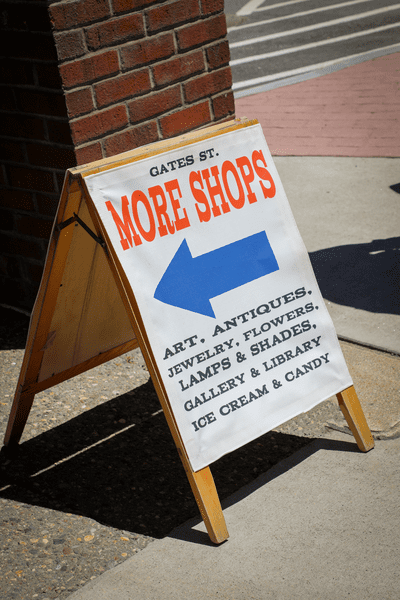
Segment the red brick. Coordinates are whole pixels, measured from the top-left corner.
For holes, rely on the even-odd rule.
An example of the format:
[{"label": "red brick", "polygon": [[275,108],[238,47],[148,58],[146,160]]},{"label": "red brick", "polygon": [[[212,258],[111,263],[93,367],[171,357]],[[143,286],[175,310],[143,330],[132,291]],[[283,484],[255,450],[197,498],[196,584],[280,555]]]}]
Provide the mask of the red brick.
[{"label": "red brick", "polygon": [[230,91],[223,94],[212,99],[212,104],[215,120],[221,119],[227,116],[234,118],[235,114],[235,106],[233,93],[234,92]]},{"label": "red brick", "polygon": [[72,148],[59,148],[51,144],[27,144],[27,151],[30,164],[34,165],[54,168],[66,170],[67,169],[76,166],[75,154]]},{"label": "red brick", "polygon": [[232,77],[230,67],[226,67],[226,68],[211,72],[193,79],[185,84],[184,87],[185,98],[188,103],[193,102],[202,98],[211,96],[229,88],[230,90],[232,83]]},{"label": "red brick", "polygon": [[51,32],[47,33],[34,33],[26,31],[22,32],[12,31],[3,31],[1,32],[3,48],[12,49],[13,58],[26,58],[30,60],[34,59],[45,60],[57,60],[57,56],[53,36]]},{"label": "red brick", "polygon": [[0,196],[0,205],[11,208],[20,210],[33,211],[34,209],[33,197],[31,193],[18,190],[2,190]]},{"label": "red brick", "polygon": [[34,84],[33,71],[33,63],[21,60],[15,60],[8,58],[2,58],[0,61],[0,80],[5,84],[23,84],[32,85]]},{"label": "red brick", "polygon": [[115,14],[126,12],[131,12],[135,11],[152,4],[159,3],[163,2],[165,0],[112,0],[112,7]]},{"label": "red brick", "polygon": [[19,263],[19,260],[14,257],[6,256],[0,256],[0,271],[5,274],[12,278],[17,278],[21,277],[21,271]]},{"label": "red brick", "polygon": [[[1,256],[0,257],[0,275],[7,275],[8,273],[8,261],[9,257]],[[0,285],[4,285],[2,279]]]},{"label": "red brick", "polygon": [[21,267],[20,260],[14,257],[7,257],[8,269],[8,273],[10,277],[20,277],[22,271]]},{"label": "red brick", "polygon": [[208,101],[205,101],[201,103],[187,108],[164,117],[160,118],[160,123],[164,139],[165,138],[172,137],[197,128],[207,124],[211,122],[211,118]]},{"label": "red brick", "polygon": [[18,89],[16,92],[17,103],[21,110],[27,113],[35,113],[39,115],[63,117],[67,115],[64,97],[61,93],[59,94],[52,92],[42,92],[30,90]]},{"label": "red brick", "polygon": [[151,34],[164,29],[170,28],[174,28],[191,20],[193,20],[200,16],[200,13],[198,0],[173,0],[165,4],[148,10],[146,15],[147,19],[147,32]]},{"label": "red brick", "polygon": [[202,14],[204,15],[208,15],[219,12],[223,12],[224,10],[224,0],[200,0],[201,10]]},{"label": "red brick", "polygon": [[222,42],[208,48],[206,50],[207,63],[210,70],[220,67],[229,63],[230,59],[230,53],[229,44],[227,40]]},{"label": "red brick", "polygon": [[72,145],[72,140],[69,122],[68,120],[62,121],[58,121],[48,119],[47,122],[48,138],[50,142],[55,142],[61,144],[68,145]]},{"label": "red brick", "polygon": [[175,52],[174,42],[172,33],[166,33],[155,37],[147,38],[144,40],[122,47],[120,50],[121,61],[123,70],[131,69],[159,60],[168,58],[174,54]]},{"label": "red brick", "polygon": [[128,104],[129,115],[131,123],[135,123],[149,119],[176,108],[181,105],[181,97],[180,86],[176,86],[160,92],[134,100]]},{"label": "red brick", "polygon": [[60,73],[65,87],[68,88],[92,82],[108,76],[114,75],[119,72],[119,65],[117,52],[114,50],[106,52],[87,58],[80,59],[60,66]]},{"label": "red brick", "polygon": [[4,114],[0,114],[0,129],[4,135],[16,138],[45,139],[44,119],[32,117],[25,117],[21,115],[15,116]]},{"label": "red brick", "polygon": [[37,283],[40,283],[42,277],[43,271],[43,265],[29,262],[26,266],[27,266],[28,272],[31,280]]},{"label": "red brick", "polygon": [[2,252],[6,252],[13,255],[27,256],[28,257],[37,259],[41,259],[43,255],[41,244],[39,241],[29,240],[8,235],[2,235],[0,238],[0,249]]},{"label": "red brick", "polygon": [[121,129],[128,124],[127,114],[125,106],[119,105],[104,111],[86,116],[71,122],[71,128],[73,140],[75,145],[79,145],[91,140]]},{"label": "red brick", "polygon": [[[56,188],[58,195],[60,195],[62,191],[64,185],[65,179],[65,171],[63,170],[61,171],[55,171],[56,184]],[[74,161],[74,165],[76,165],[76,161]]]},{"label": "red brick", "polygon": [[24,3],[24,4],[13,2],[3,3],[3,9],[6,14],[7,29],[26,31],[50,31],[50,26],[48,14],[46,6],[40,6],[39,3],[34,3],[35,5]]},{"label": "red brick", "polygon": [[85,54],[84,35],[82,30],[74,30],[69,32],[57,33],[54,34],[58,58],[62,61],[78,57]]},{"label": "red brick", "polygon": [[62,84],[57,62],[52,63],[36,63],[35,66],[38,82],[40,87],[60,90],[62,88]]},{"label": "red brick", "polygon": [[111,156],[142,146],[149,144],[158,140],[158,132],[156,123],[153,121],[112,136],[105,140],[104,144],[106,156]]},{"label": "red brick", "polygon": [[148,68],[143,70],[131,72],[125,75],[100,83],[95,86],[95,95],[98,108],[102,108],[106,106],[127,98],[140,95],[151,90],[150,74]]},{"label": "red brick", "polygon": [[7,169],[8,176],[12,187],[25,189],[50,192],[55,192],[53,176],[52,172],[24,167],[14,167],[8,166]]},{"label": "red brick", "polygon": [[38,218],[31,215],[27,216],[24,215],[17,218],[17,231],[21,234],[44,239],[49,239],[52,228],[52,221]]},{"label": "red brick", "polygon": [[75,149],[76,160],[78,165],[81,165],[93,162],[102,159],[103,155],[101,145],[99,141],[95,143],[91,144]]},{"label": "red brick", "polygon": [[[400,53],[395,53],[356,65],[319,77],[252,96],[247,96],[236,100],[236,109],[238,114],[257,115],[266,135],[271,152],[278,155],[361,156],[399,156],[400,123],[398,119],[399,105],[397,84],[400,65]],[[392,144],[387,132],[391,127]],[[378,146],[378,136],[382,136]]]},{"label": "red brick", "polygon": [[26,281],[11,279],[7,277],[2,277],[0,284],[3,294],[2,301],[11,306],[19,306],[28,310],[32,308],[36,292],[36,285],[33,285],[34,289],[29,289],[29,285]]},{"label": "red brick", "polygon": [[49,8],[50,15],[53,25],[56,30],[63,30],[72,28],[87,23],[91,23],[102,18],[109,16],[110,12],[108,0],[78,0],[69,2],[60,2],[56,4],[52,4]]},{"label": "red brick", "polygon": [[190,25],[179,30],[176,33],[180,50],[185,50],[221,38],[225,37],[227,33],[225,15],[218,15],[218,16]]},{"label": "red brick", "polygon": [[106,47],[115,45],[132,39],[136,39],[144,36],[144,26],[142,14],[134,14],[125,16],[99,23],[88,28],[86,28],[85,32],[88,49],[94,51]]},{"label": "red brick", "polygon": [[58,205],[58,198],[54,196],[49,196],[42,194],[36,193],[36,200],[39,213],[50,216],[54,216]]},{"label": "red brick", "polygon": [[16,111],[15,99],[14,94],[12,89],[1,85],[0,90],[0,109],[10,111]]},{"label": "red brick", "polygon": [[204,56],[202,51],[199,50],[192,53],[177,57],[170,60],[169,61],[154,65],[152,70],[155,83],[158,86],[167,85],[186,78],[197,73],[205,72]]},{"label": "red brick", "polygon": [[[26,32],[20,34],[21,36],[22,47],[26,49],[23,51],[23,56],[29,59],[36,59],[48,61],[51,60],[57,60],[57,55],[53,36],[51,33],[47,34],[33,33],[28,34]],[[29,35],[29,38],[26,36]]]},{"label": "red brick", "polygon": [[11,211],[0,209],[0,230],[5,231],[12,231],[14,228],[14,223],[13,214]]},{"label": "red brick", "polygon": [[25,162],[24,148],[24,144],[19,141],[15,142],[7,141],[3,139],[0,148],[0,159],[4,160],[8,162],[12,161],[15,162]]},{"label": "red brick", "polygon": [[92,91],[90,87],[86,87],[75,91],[70,92],[65,95],[69,118],[73,118],[86,113],[90,112],[94,109],[94,105],[92,95]]}]

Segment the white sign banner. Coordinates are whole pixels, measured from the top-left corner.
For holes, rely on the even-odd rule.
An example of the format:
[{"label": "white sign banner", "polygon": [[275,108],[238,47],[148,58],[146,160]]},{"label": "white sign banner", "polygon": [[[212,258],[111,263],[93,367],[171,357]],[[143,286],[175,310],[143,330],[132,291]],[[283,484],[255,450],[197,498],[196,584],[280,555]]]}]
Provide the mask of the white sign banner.
[{"label": "white sign banner", "polygon": [[260,126],[254,125],[84,178],[91,196],[133,290],[192,468],[196,471],[351,385],[351,380],[329,315],[319,290],[304,246]]}]

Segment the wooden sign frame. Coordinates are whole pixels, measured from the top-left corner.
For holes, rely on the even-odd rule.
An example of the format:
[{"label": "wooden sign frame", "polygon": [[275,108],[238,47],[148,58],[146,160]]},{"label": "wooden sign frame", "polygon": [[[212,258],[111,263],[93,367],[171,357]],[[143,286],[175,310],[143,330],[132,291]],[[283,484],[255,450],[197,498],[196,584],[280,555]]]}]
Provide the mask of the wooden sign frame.
[{"label": "wooden sign frame", "polygon": [[[153,354],[133,291],[120,264],[106,231],[98,216],[85,184],[85,177],[200,141],[253,125],[255,120],[239,119],[146,146],[117,156],[72,169],[67,171],[62,193],[50,240],[43,276],[31,319],[23,362],[3,444],[10,448],[19,443],[36,393],[40,392],[140,346],[174,440],[210,538],[216,544],[225,541],[229,536],[210,468],[193,471]],[[339,405],[361,451],[366,452],[375,445],[353,385],[337,395]]]}]

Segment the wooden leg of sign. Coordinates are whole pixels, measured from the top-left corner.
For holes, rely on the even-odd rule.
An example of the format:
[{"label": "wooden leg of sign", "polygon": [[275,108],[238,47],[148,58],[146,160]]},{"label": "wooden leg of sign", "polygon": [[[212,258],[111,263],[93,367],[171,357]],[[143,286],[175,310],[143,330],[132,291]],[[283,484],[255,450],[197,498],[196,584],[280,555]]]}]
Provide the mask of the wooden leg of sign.
[{"label": "wooden leg of sign", "polygon": [[[24,429],[34,398],[35,393],[26,389],[30,385],[37,382],[44,351],[48,338],[52,319],[72,238],[74,226],[72,224],[59,232],[55,228],[50,239],[43,275],[31,319],[24,357],[4,441],[5,446],[18,444]],[[64,186],[56,219],[58,223],[71,217],[74,212],[79,212],[82,196],[81,188],[77,182],[70,183],[68,178]]]},{"label": "wooden leg of sign", "polygon": [[9,420],[4,440],[4,446],[16,446],[19,442],[32,406],[35,394],[27,392],[25,393],[16,393]]},{"label": "wooden leg of sign", "polygon": [[368,425],[357,395],[354,386],[352,386],[337,394],[338,401],[341,410],[351,431],[354,436],[358,446],[361,451],[366,452],[370,450],[374,447],[374,440]]},{"label": "wooden leg of sign", "polygon": [[227,540],[229,536],[221,506],[210,467],[206,467],[197,472],[193,472],[190,468],[186,470],[189,481],[203,520],[210,538],[213,543],[219,544]]},{"label": "wooden leg of sign", "polygon": [[[145,329],[136,300],[127,277],[122,268],[118,267],[118,261],[111,243],[109,243],[107,233],[97,219],[96,213],[92,210],[91,217],[96,226],[96,233],[106,240],[109,250],[108,259],[116,284],[119,289],[129,318],[153,381],[157,394],[184,468],[211,541],[216,544],[224,542],[229,536],[215,484],[209,466],[195,472],[193,471],[186,451],[165,389]],[[87,203],[90,211],[91,204]]]}]

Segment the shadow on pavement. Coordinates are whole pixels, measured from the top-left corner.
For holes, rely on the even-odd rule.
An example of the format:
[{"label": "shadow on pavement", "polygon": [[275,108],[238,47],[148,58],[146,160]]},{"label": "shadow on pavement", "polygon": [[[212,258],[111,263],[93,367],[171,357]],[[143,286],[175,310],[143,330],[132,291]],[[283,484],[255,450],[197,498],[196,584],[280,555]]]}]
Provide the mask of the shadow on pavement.
[{"label": "shadow on pavement", "polygon": [[400,279],[400,237],[381,240],[375,240],[370,243],[339,246],[316,251],[309,254],[314,271],[323,297],[328,301],[376,313],[400,314],[400,304],[398,291]]},{"label": "shadow on pavement", "polygon": [[0,306],[0,350],[21,349],[25,348],[29,325],[30,318],[26,315],[10,309]]},{"label": "shadow on pavement", "polygon": [[[0,496],[15,501],[88,517],[105,525],[154,537],[162,537],[186,520],[199,513],[183,468],[152,384],[150,381],[132,391],[104,403],[20,445],[15,456],[3,450],[0,461]],[[309,438],[274,432],[270,432],[242,448],[222,458],[211,466],[220,499],[226,498],[283,459],[309,443]]]},{"label": "shadow on pavement", "polygon": [[[320,450],[328,450],[338,452],[360,452],[354,439],[350,442],[338,440],[316,439],[311,443],[297,451],[297,452],[274,465],[269,471],[262,474],[253,481],[236,491],[222,502],[222,506],[224,510],[233,505],[241,501],[276,478],[282,475],[307,459]],[[170,533],[168,537],[202,545],[214,546],[205,532],[195,529],[201,521],[200,517],[192,519],[178,527]]]},{"label": "shadow on pavement", "polygon": [[[22,503],[89,517],[107,526],[160,538],[199,512],[151,380],[145,384],[103,403],[21,444],[14,454],[3,448],[0,454],[0,497]],[[226,498],[283,459],[311,442],[310,438],[274,432],[270,432],[222,458],[211,466],[220,499]],[[30,318],[17,312],[0,307],[0,350],[24,348]]]}]

